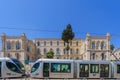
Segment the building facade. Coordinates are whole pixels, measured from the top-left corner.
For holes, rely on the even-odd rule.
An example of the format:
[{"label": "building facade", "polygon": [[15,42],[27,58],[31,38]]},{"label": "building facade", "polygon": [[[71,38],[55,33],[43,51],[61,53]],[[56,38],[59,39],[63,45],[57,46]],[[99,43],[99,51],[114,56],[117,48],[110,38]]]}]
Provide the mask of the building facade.
[{"label": "building facade", "polygon": [[[66,44],[63,40],[56,38],[57,39],[53,39],[49,38],[51,39],[46,38],[42,39],[40,38],[36,38],[38,39],[34,39],[34,43],[36,44],[37,54],[39,54],[39,56],[37,57],[41,58],[45,58],[46,51],[47,52],[51,50],[54,52],[54,58],[59,59],[66,59],[67,55],[66,53],[67,53],[65,48],[66,48],[67,45]],[[69,43],[70,47],[69,53],[68,56],[69,54],[69,59],[81,59],[81,46],[83,42],[82,43],[82,39],[74,39]]]},{"label": "building facade", "polygon": [[106,36],[90,36],[89,32],[88,34],[87,32],[86,38],[82,47],[84,48],[81,50],[85,50],[81,53],[83,54],[83,59],[88,60],[109,60],[110,56],[110,51],[111,53],[110,46],[110,35],[111,34],[107,33]]},{"label": "building facade", "polygon": [[[54,58],[59,59],[65,59],[67,58],[66,46],[67,46],[65,42],[59,38],[36,38],[32,41],[27,39],[26,35],[24,33],[20,36],[7,36],[6,34],[2,34],[1,38],[2,40],[2,51],[0,52],[3,52],[5,57],[13,57],[18,59],[24,62],[26,60],[35,60],[39,58],[46,58],[45,56],[48,51],[52,50],[54,53]],[[86,35],[86,39],[84,39],[76,38],[71,41],[70,40],[69,47],[70,45],[69,55],[69,59],[76,59],[93,60],[109,60],[110,54],[110,34],[108,33],[104,36],[92,36],[89,34]]]},{"label": "building facade", "polygon": [[24,33],[20,36],[7,36],[4,32],[1,37],[2,41],[2,49],[1,53],[4,53],[3,57],[8,57],[15,58],[22,61],[24,64],[25,60],[34,60],[35,58],[35,46],[33,42],[27,39],[26,35]]}]

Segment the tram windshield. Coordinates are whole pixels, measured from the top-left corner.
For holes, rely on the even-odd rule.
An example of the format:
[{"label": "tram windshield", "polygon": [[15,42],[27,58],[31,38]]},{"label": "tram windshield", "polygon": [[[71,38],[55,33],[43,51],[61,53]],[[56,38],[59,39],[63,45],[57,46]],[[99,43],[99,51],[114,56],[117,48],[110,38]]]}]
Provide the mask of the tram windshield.
[{"label": "tram windshield", "polygon": [[36,62],[38,63],[35,63],[31,69],[31,73],[36,71],[39,67],[40,66],[40,62]]},{"label": "tram windshield", "polygon": [[16,59],[12,59],[13,62],[23,71],[25,71],[25,67],[23,65],[20,61]]}]

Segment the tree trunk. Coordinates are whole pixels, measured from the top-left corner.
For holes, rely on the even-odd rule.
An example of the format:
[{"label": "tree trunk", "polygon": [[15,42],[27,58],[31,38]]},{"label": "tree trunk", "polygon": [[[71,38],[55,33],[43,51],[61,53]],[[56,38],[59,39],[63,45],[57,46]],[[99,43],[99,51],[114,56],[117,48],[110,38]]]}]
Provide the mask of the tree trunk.
[{"label": "tree trunk", "polygon": [[67,53],[67,59],[69,59],[69,43],[68,41],[66,49]]}]

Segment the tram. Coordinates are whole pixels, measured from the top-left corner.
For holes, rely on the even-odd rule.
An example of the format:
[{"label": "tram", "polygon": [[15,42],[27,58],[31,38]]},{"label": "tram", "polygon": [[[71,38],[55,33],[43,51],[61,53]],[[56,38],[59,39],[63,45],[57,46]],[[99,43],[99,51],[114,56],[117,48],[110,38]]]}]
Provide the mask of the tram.
[{"label": "tram", "polygon": [[13,58],[9,58],[5,57],[7,58],[0,58],[0,78],[19,78],[25,76],[25,69],[23,65],[19,60]]},{"label": "tram", "polygon": [[30,73],[31,78],[50,79],[120,79],[120,61],[115,61],[99,60],[74,60],[58,59],[38,59],[33,65],[31,69],[31,75]]}]

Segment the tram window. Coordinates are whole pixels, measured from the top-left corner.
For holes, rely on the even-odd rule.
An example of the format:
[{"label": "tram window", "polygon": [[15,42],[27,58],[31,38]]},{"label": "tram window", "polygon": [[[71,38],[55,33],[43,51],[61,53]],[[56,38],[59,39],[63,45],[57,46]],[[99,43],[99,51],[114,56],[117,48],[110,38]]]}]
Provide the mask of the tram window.
[{"label": "tram window", "polygon": [[70,64],[61,64],[61,72],[68,72],[69,74],[70,70]]},{"label": "tram window", "polygon": [[70,63],[52,63],[51,66],[51,72],[57,72],[70,73],[71,71],[71,67]]},{"label": "tram window", "polygon": [[120,65],[117,65],[117,73],[120,74]]},{"label": "tram window", "polygon": [[78,76],[83,77],[88,77],[89,73],[89,65],[87,64],[80,64],[80,74],[79,72],[80,75]]},{"label": "tram window", "polygon": [[6,64],[9,70],[10,69],[11,71],[18,72],[19,72],[15,64],[14,64],[10,62],[6,62]]},{"label": "tram window", "polygon": [[91,73],[99,73],[99,64],[91,64],[91,70],[90,68]]},{"label": "tram window", "polygon": [[23,71],[25,71],[25,69],[23,65],[19,60],[15,59],[10,59],[15,62],[16,65]]},{"label": "tram window", "polygon": [[109,75],[109,64],[101,64],[100,67],[100,73],[101,77],[108,77]]},{"label": "tram window", "polygon": [[39,61],[38,63],[35,63],[32,68],[31,71],[31,73],[36,71],[40,65]]},{"label": "tram window", "polygon": [[60,72],[60,64],[56,63],[52,63],[51,66],[51,72]]}]

